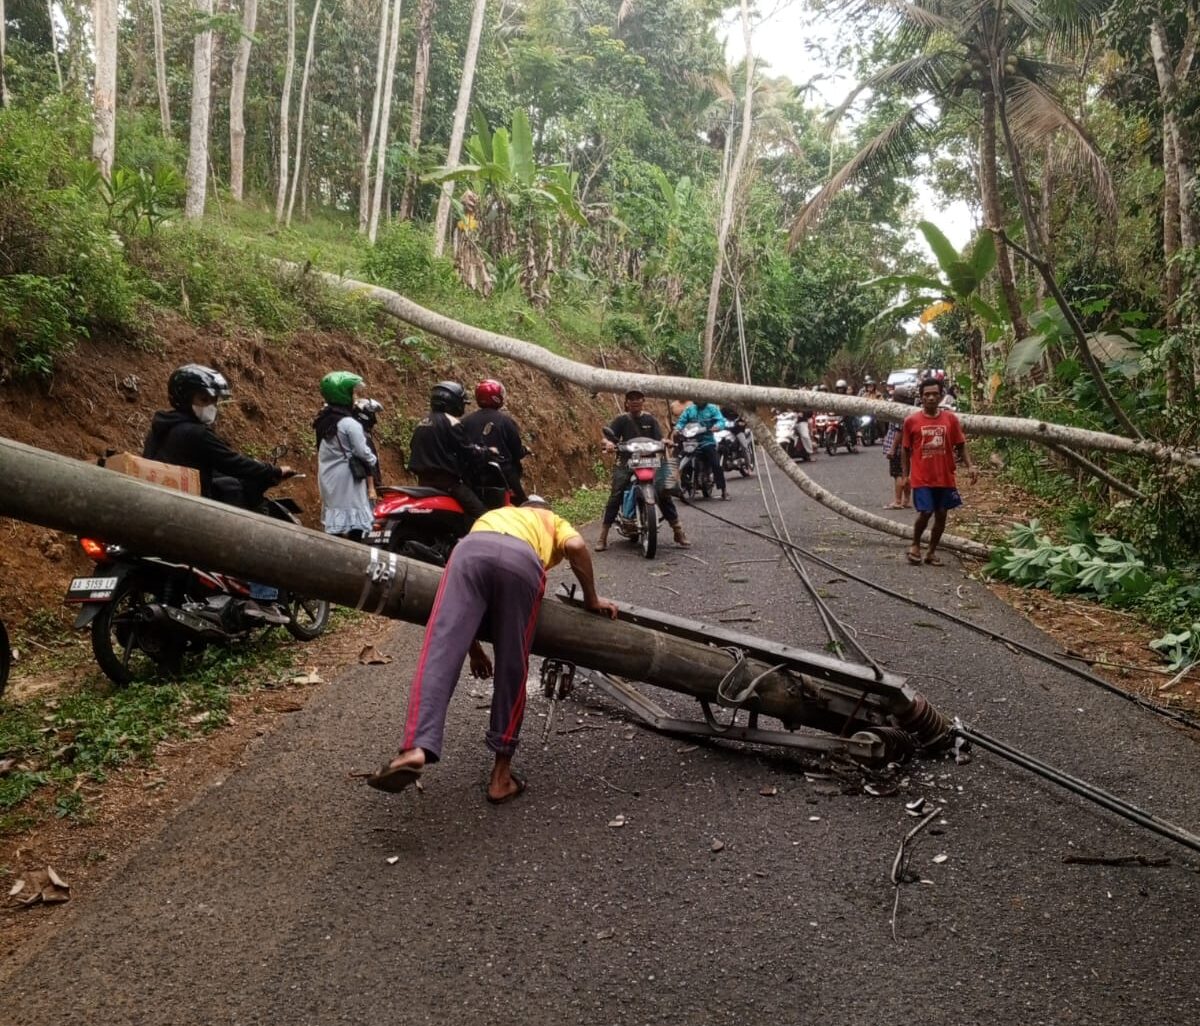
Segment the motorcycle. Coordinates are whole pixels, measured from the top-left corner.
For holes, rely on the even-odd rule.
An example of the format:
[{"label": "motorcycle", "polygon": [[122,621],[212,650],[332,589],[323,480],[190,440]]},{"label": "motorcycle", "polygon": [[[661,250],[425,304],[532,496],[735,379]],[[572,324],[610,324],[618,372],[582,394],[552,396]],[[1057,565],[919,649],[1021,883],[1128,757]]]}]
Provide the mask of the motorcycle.
[{"label": "motorcycle", "polygon": [[866,415],[858,417],[858,434],[862,445],[873,446],[878,439],[883,437],[887,429],[871,415]]},{"label": "motorcycle", "polygon": [[753,440],[749,432],[747,422],[741,417],[732,422],[732,427],[714,432],[723,471],[727,472],[738,471],[743,478],[749,476],[755,468],[755,458]]},{"label": "motorcycle", "polygon": [[[377,489],[379,497],[373,512],[373,526],[365,538],[368,543],[406,557],[444,567],[455,545],[470,530],[470,523],[458,501],[447,493],[436,488],[416,486],[382,486]],[[473,488],[488,509],[511,505],[512,496],[499,463],[492,461],[487,463],[483,479],[490,483]]]},{"label": "motorcycle", "polygon": [[794,411],[786,411],[778,415],[775,424],[775,436],[778,444],[791,459],[806,462],[811,460],[810,448],[814,447],[808,418]]},{"label": "motorcycle", "polygon": [[830,456],[834,455],[839,445],[844,445],[849,453],[854,454],[858,452],[853,435],[846,424],[843,416],[831,413],[817,413],[815,419],[815,425],[817,433],[817,444],[823,446]]},{"label": "motorcycle", "polygon": [[[311,641],[326,631],[331,607],[327,601],[304,598],[281,589],[276,603],[284,612],[278,619],[250,604],[250,584],[229,575],[175,562],[85,536],[78,541],[85,554],[96,563],[93,575],[72,579],[64,599],[65,604],[80,607],[74,625],[76,629],[90,628],[93,655],[104,674],[121,687],[158,671],[174,676],[181,672],[184,659],[213,644],[229,647],[245,642],[259,630],[281,625],[298,641]],[[299,525],[300,506],[290,497],[264,497],[259,510],[274,519]]]},{"label": "motorcycle", "polygon": [[675,445],[679,458],[680,489],[688,499],[692,499],[699,490],[705,498],[710,498],[715,481],[708,461],[699,459],[700,438],[711,429],[694,421],[675,434]]},{"label": "motorcycle", "polygon": [[643,556],[648,559],[654,558],[657,548],[658,514],[656,481],[664,464],[666,447],[664,441],[641,437],[618,443],[615,435],[607,426],[603,430],[606,438],[617,444],[618,458],[622,460],[630,473],[629,483],[623,495],[615,525],[619,534],[637,544]]}]

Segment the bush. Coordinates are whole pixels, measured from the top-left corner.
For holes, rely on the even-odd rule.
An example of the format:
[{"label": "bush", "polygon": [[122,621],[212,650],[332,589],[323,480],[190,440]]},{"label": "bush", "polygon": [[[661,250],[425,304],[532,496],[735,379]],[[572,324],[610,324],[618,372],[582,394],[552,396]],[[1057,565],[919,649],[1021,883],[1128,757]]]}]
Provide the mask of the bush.
[{"label": "bush", "polygon": [[409,296],[436,293],[456,285],[457,280],[452,264],[449,260],[433,257],[430,238],[410,222],[398,222],[383,231],[365,258],[364,268],[371,281]]}]

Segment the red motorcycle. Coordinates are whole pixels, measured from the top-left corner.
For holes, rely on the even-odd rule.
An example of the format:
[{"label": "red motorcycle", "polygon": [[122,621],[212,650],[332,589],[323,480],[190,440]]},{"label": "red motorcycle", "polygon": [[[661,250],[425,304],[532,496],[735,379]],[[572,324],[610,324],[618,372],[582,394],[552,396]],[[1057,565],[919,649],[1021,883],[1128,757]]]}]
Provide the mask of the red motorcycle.
[{"label": "red motorcycle", "polygon": [[[373,526],[366,539],[368,543],[410,558],[440,566],[445,565],[454,546],[469,530],[469,524],[461,506],[451,495],[436,488],[414,486],[383,486],[378,488],[379,498],[375,506]],[[512,497],[499,463],[488,463],[489,479],[500,483],[474,489],[488,509],[512,505]]]},{"label": "red motorcycle", "polygon": [[824,447],[829,456],[834,455],[839,445],[844,445],[848,453],[855,454],[857,449],[854,433],[847,425],[844,416],[832,413],[817,413],[814,419],[814,428],[816,433],[815,444]]}]

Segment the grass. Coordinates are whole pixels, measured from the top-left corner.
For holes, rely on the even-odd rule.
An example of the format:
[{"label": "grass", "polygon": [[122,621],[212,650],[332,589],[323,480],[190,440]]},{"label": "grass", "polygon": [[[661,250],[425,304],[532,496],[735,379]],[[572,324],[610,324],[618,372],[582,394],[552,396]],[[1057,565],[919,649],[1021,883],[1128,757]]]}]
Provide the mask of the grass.
[{"label": "grass", "polygon": [[608,500],[609,489],[605,475],[598,475],[596,485],[583,485],[570,494],[553,501],[551,505],[555,513],[562,517],[575,526],[583,525],[600,517]]}]

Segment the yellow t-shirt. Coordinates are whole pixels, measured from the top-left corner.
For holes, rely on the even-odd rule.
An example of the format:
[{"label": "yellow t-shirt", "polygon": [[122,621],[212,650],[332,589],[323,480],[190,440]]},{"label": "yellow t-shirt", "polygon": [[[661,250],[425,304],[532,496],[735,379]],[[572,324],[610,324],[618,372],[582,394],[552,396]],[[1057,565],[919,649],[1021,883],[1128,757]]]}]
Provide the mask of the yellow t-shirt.
[{"label": "yellow t-shirt", "polygon": [[477,520],[471,529],[471,533],[482,532],[498,533],[521,539],[530,545],[545,570],[553,567],[563,559],[565,543],[579,536],[569,522],[549,510],[535,507],[503,507],[486,513]]}]

